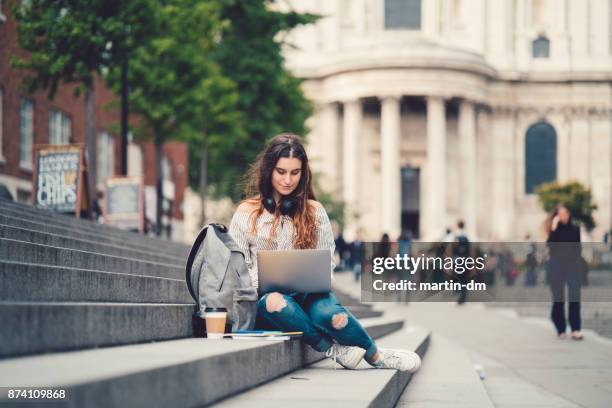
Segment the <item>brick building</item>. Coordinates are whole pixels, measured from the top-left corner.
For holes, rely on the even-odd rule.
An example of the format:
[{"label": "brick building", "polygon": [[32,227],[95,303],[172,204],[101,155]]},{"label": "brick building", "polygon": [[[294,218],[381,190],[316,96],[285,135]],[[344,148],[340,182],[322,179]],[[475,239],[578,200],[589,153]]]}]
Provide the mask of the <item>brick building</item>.
[{"label": "brick building", "polygon": [[[17,46],[17,24],[10,14],[10,3],[0,1],[0,184],[6,186],[16,201],[31,202],[32,180],[32,146],[41,144],[85,143],[86,137],[84,97],[75,95],[75,85],[61,85],[53,100],[49,100],[45,91],[39,91],[30,95],[24,92],[21,85],[26,73],[11,66],[11,55],[23,57],[28,54]],[[94,85],[94,98],[95,102],[94,125],[97,142],[96,149],[97,167],[96,172],[97,188],[101,188],[105,178],[119,173],[120,138],[118,132],[120,120],[119,108],[109,109],[109,104],[118,100],[117,96],[105,86],[102,80],[97,78]],[[188,167],[187,146],[179,142],[171,142],[164,145],[162,169],[164,176],[164,193],[167,203],[172,202],[174,235],[182,230],[184,191],[187,187]],[[147,216],[155,220],[155,188],[154,145],[149,141],[130,141],[128,149],[128,175],[144,176],[146,188]]]}]

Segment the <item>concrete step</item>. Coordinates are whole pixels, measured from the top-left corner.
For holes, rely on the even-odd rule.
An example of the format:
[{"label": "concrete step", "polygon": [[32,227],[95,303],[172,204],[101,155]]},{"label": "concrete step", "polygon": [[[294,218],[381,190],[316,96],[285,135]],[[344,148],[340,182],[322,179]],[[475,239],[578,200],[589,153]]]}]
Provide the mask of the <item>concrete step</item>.
[{"label": "concrete step", "polygon": [[4,225],[0,224],[0,238],[4,238],[50,246],[66,248],[122,257],[177,265],[182,267],[186,262],[186,257],[182,258],[166,255],[160,252],[146,251],[128,248],[124,246],[112,245],[80,239],[72,238],[61,235],[41,232],[34,230]]},{"label": "concrete step", "polygon": [[41,265],[47,265],[112,272],[164,277],[176,279],[184,279],[185,271],[182,267],[172,264],[165,264],[135,259],[114,256],[85,251],[55,247],[8,239],[0,237],[0,260]]},{"label": "concrete step", "polygon": [[[362,305],[353,306],[355,305],[347,305],[343,303],[343,305],[347,307],[355,316],[359,318],[380,317],[383,315],[383,311],[374,310],[370,307],[365,307]],[[333,292],[336,293],[338,292]]]},{"label": "concrete step", "polygon": [[449,407],[466,408],[490,408],[494,407],[467,351],[445,337],[433,334],[429,346],[427,357],[423,362],[421,369],[402,394],[397,403],[396,407],[425,408],[445,408]]},{"label": "concrete step", "polygon": [[[66,407],[170,407],[188,407],[206,405],[276,378],[322,358],[324,354],[313,352],[299,340],[285,341],[208,340],[199,338],[166,341],[150,344],[142,344],[0,360],[0,383],[7,387],[56,387],[66,390],[68,396],[64,402]],[[404,322],[385,319],[364,319],[363,324],[373,337],[378,338],[400,328]],[[7,402],[4,393],[0,398],[0,402]]]},{"label": "concrete step", "polygon": [[0,299],[7,301],[51,302],[78,302],[82,301],[99,302],[158,303],[189,303],[193,301],[187,289],[184,279],[177,279],[129,274],[90,270],[60,266],[36,265],[27,263],[0,261]]},{"label": "concrete step", "polygon": [[182,304],[158,303],[67,302],[46,302],[4,301],[0,302],[0,318],[3,323],[3,330],[0,334],[0,358],[12,356],[25,355],[106,346],[188,337],[193,337],[192,316],[194,308],[193,303]]},{"label": "concrete step", "polygon": [[0,199],[0,212],[17,217],[22,217],[28,219],[32,219],[36,221],[50,223],[55,225],[74,228],[98,234],[104,234],[129,239],[133,239],[135,236],[140,238],[143,242],[147,242],[153,245],[158,245],[163,242],[167,247],[186,248],[186,244],[163,240],[119,229],[112,226],[96,223],[89,220],[75,218],[75,217],[36,208],[29,206]]},{"label": "concrete step", "polygon": [[[296,371],[256,388],[222,401],[214,406],[225,407],[238,407],[242,406],[257,407],[335,407],[339,406],[362,407],[390,407],[394,405],[411,378],[413,374],[391,370],[374,369],[363,360],[356,370],[345,370],[330,360],[324,360]],[[376,343],[382,347],[411,349],[423,357],[427,350],[430,333],[422,328],[408,327],[382,338]],[[418,372],[413,375],[419,377]]]},{"label": "concrete step", "polygon": [[0,319],[3,323],[3,328],[0,334],[0,358],[12,356],[135,343],[149,341],[191,337],[193,333],[191,319],[193,308],[191,304],[147,304],[92,302],[13,302],[1,301],[0,306]]},{"label": "concrete step", "polygon": [[[87,234],[119,240],[122,242],[133,242],[145,248],[164,251],[165,252],[171,251],[178,256],[182,256],[188,253],[188,249],[186,245],[166,240],[156,238],[129,231],[121,230],[117,228],[106,226],[107,229],[96,230],[96,226],[101,224],[95,224],[90,221],[74,219],[68,217],[60,214],[59,216],[63,218],[67,218],[69,222],[61,222],[51,219],[47,219],[44,215],[36,214],[30,214],[26,212],[17,211],[0,208],[0,212],[3,214],[28,221],[32,221],[45,224],[54,227],[59,227],[75,231],[89,233]],[[85,223],[85,228],[81,223]]]},{"label": "concrete step", "polygon": [[[4,301],[53,302],[113,302],[136,303],[193,303],[184,280],[158,277],[89,270],[57,266],[37,265],[15,262],[0,261],[0,298]],[[349,310],[358,318],[382,317],[382,312],[356,306],[348,306]]]},{"label": "concrete step", "polygon": [[189,251],[185,248],[179,249],[169,247],[163,248],[152,247],[150,243],[140,241],[138,234],[133,234],[133,239],[126,240],[125,237],[116,237],[82,231],[78,229],[58,226],[47,223],[32,221],[34,220],[10,216],[0,212],[0,224],[14,227],[21,228],[83,240],[95,243],[99,243],[120,246],[146,252],[160,252],[166,255],[174,257],[178,259],[186,259]]},{"label": "concrete step", "polygon": [[343,305],[348,305],[359,306],[363,308],[372,308],[372,304],[365,303],[361,303],[360,299],[348,294],[343,290],[342,286],[334,285],[334,294]]}]

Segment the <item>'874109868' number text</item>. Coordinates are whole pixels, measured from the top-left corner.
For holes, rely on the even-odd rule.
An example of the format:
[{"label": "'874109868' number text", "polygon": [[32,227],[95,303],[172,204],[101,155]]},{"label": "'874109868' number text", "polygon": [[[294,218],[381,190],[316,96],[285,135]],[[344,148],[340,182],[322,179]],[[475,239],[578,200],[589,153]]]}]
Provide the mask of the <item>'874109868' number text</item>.
[{"label": "'874109868' number text", "polygon": [[8,389],[7,395],[9,399],[66,399],[66,391],[62,389]]}]

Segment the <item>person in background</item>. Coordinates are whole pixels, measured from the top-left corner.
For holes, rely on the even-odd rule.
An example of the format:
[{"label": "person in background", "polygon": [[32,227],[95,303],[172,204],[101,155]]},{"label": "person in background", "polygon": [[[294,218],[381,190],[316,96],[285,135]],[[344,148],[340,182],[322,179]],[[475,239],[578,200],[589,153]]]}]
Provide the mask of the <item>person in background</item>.
[{"label": "person in background", "polygon": [[451,229],[447,227],[445,231],[445,233],[440,240],[440,242],[445,243],[449,243],[454,241],[454,235]]},{"label": "person in background", "polygon": [[104,218],[103,214],[102,205],[104,198],[104,192],[100,190],[98,190],[92,206],[92,209],[94,220],[95,221],[99,223],[104,223]]},{"label": "person in background", "polygon": [[[400,234],[398,238],[397,247],[397,253],[401,258],[405,255],[409,257],[412,256],[412,232],[409,230],[403,230]],[[400,280],[405,279],[411,281],[415,279],[415,275],[410,273],[400,273]],[[404,303],[409,301],[410,291],[403,291],[399,293],[399,295]]]},{"label": "person in background", "polygon": [[353,270],[354,278],[355,282],[359,281],[362,272],[363,264],[365,257],[365,246],[362,240],[362,229],[358,228],[356,232],[356,236],[354,240],[351,245],[350,258]]},{"label": "person in background", "polygon": [[565,292],[565,286],[568,285],[569,305],[569,321],[571,329],[571,338],[575,340],[582,340],[580,308],[581,287],[582,279],[580,268],[580,264],[582,260],[580,243],[581,239],[579,227],[573,223],[569,208],[564,204],[560,204],[553,213],[548,216],[545,225],[549,250],[548,268],[549,272],[549,280],[552,296],[551,318],[556,328],[559,339],[566,339]]},{"label": "person in background", "polygon": [[537,267],[538,265],[536,253],[536,247],[529,234],[525,235],[525,240],[529,242],[528,252],[526,257],[525,264],[527,270],[525,276],[524,286],[529,287],[536,286],[537,282]]},{"label": "person in background", "polygon": [[[465,231],[465,223],[460,220],[457,224],[458,231],[455,236],[453,247],[453,256],[464,258],[471,256],[471,250],[470,241]],[[458,275],[458,280],[462,285],[457,302],[458,306],[464,304],[467,299],[467,289],[465,285],[468,283],[468,275],[469,271],[465,271],[464,273]]]},{"label": "person in background", "polygon": [[335,251],[339,258],[339,263],[335,270],[341,270],[345,269],[345,255],[347,244],[344,238],[342,231],[340,231],[338,235],[335,239]]},{"label": "person in background", "polygon": [[403,255],[405,254],[409,256],[411,255],[413,238],[411,230],[403,230],[398,239],[398,254]]}]

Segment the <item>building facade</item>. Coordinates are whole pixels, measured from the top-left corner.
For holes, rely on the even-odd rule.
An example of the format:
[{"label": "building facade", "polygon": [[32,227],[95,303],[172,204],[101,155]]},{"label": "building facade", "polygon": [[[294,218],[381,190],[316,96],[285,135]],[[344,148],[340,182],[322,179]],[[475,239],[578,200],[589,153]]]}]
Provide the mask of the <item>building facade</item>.
[{"label": "building facade", "polygon": [[[54,99],[49,100],[46,92],[40,91],[31,95],[24,92],[22,84],[26,72],[13,68],[10,61],[12,54],[23,58],[28,54],[17,46],[17,24],[10,14],[11,3],[0,1],[0,184],[6,186],[16,201],[31,202],[33,161],[33,146],[43,144],[86,143],[85,108],[83,96],[75,97],[75,85],[60,85]],[[118,133],[120,116],[118,108],[110,109],[109,105],[117,102],[118,97],[97,77],[94,86],[94,128],[96,136],[96,161],[95,172],[97,189],[104,189],[104,180],[108,177],[119,174],[120,140]],[[166,205],[172,203],[173,236],[183,240],[183,197],[188,181],[188,154],[186,144],[178,142],[164,144],[162,170],[164,181],[164,194]],[[147,218],[155,221],[155,194],[156,176],[154,147],[151,142],[132,140],[128,147],[128,175],[144,177],[147,206]],[[131,117],[130,121],[138,118]]]},{"label": "building facade", "polygon": [[361,226],[369,239],[376,239],[385,232],[396,238],[402,230],[411,230],[422,239],[436,239],[462,218],[470,235],[482,240],[522,240],[528,234],[541,239],[544,216],[533,189],[542,182],[577,180],[591,189],[598,209],[594,215],[597,226],[589,238],[597,241],[612,224],[612,0],[291,0],[278,7],[319,14],[323,17],[314,25],[297,29],[285,38],[287,66],[298,76],[305,79],[304,88],[316,111],[310,119],[309,150],[314,169],[321,174],[324,185],[344,200],[349,209],[348,233]]}]

